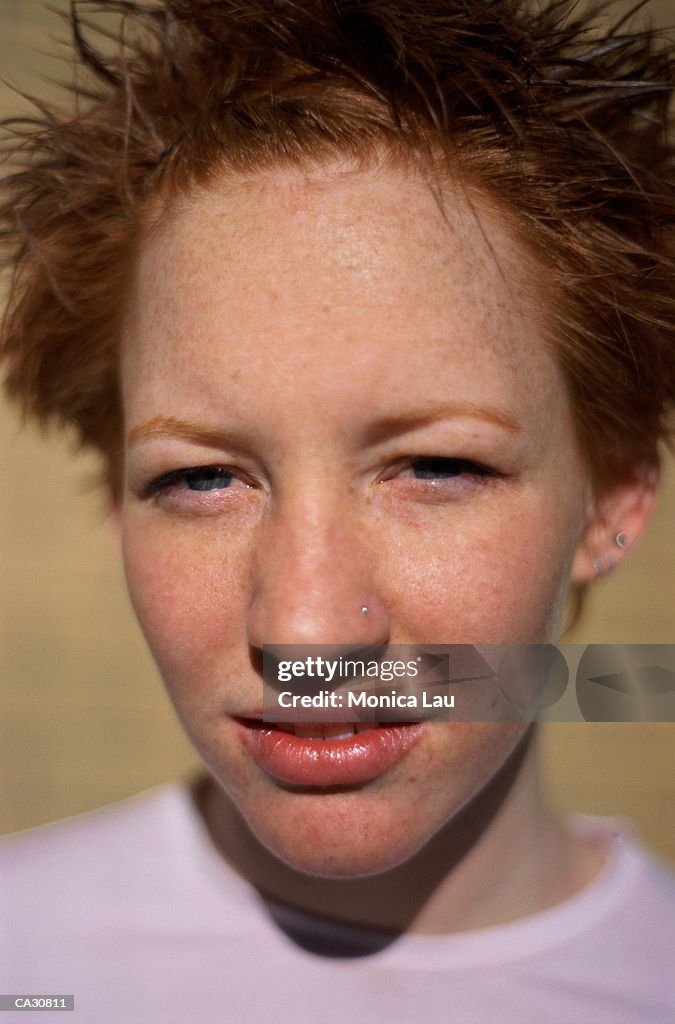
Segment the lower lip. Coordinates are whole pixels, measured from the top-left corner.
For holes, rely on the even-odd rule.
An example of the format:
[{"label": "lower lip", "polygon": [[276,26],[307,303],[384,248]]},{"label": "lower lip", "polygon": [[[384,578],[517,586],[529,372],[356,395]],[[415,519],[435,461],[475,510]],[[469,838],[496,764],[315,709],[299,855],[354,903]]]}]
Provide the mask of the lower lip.
[{"label": "lower lip", "polygon": [[403,725],[389,725],[358,733],[348,738],[328,740],[303,738],[257,722],[236,719],[236,723],[244,745],[260,768],[279,781],[293,785],[325,787],[363,784],[378,778],[402,761],[419,739],[426,727],[426,723],[414,723]]}]

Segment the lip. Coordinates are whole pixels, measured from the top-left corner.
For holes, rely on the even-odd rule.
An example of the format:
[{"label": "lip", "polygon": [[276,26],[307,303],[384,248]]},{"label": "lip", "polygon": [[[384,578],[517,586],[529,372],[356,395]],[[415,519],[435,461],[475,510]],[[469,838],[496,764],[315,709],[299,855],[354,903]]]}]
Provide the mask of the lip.
[{"label": "lip", "polygon": [[356,785],[369,782],[383,775],[403,760],[420,738],[428,723],[386,724],[365,732],[356,733],[348,738],[327,740],[299,737],[254,719],[236,718],[234,722],[244,747],[259,767],[278,781],[293,785],[322,787]]}]

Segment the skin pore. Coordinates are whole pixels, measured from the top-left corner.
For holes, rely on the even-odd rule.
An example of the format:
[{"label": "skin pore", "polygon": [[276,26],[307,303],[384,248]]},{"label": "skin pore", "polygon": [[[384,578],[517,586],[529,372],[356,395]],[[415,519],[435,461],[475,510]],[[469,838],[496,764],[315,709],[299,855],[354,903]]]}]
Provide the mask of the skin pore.
[{"label": "skin pore", "polygon": [[142,243],[124,334],[122,382],[127,432],[125,493],[121,513],[125,567],[134,608],[184,727],[211,773],[196,795],[213,837],[226,859],[263,891],[289,904],[366,926],[438,932],[488,925],[534,912],[573,894],[598,872],[602,851],[573,836],[548,813],[538,794],[534,736],[524,723],[432,723],[402,761],[366,785],[298,790],[281,784],[256,765],[240,741],[235,716],[254,716],[261,708],[260,654],[263,643],[529,643],[556,639],[570,579],[589,578],[596,527],[586,467],[578,450],[564,381],[545,338],[545,303],[533,284],[541,274],[487,201],[448,184],[444,217],[419,174],[382,166],[360,171],[326,167],[267,171],[246,180],[230,176],[172,204]]}]

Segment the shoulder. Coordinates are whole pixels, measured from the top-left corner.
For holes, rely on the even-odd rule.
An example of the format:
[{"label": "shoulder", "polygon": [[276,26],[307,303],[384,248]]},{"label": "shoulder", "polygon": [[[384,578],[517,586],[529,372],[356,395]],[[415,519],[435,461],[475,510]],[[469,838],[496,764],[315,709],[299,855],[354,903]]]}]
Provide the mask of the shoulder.
[{"label": "shoulder", "polygon": [[[605,838],[608,850],[605,867],[596,886],[591,886],[591,892],[598,909],[606,902],[617,914],[629,906],[648,917],[654,911],[662,918],[667,905],[675,900],[675,875],[672,866],[646,846],[636,833],[632,823],[624,818],[596,818],[586,815],[576,815],[575,826],[578,832]],[[675,928],[675,921],[670,922]]]},{"label": "shoulder", "polygon": [[670,865],[647,847],[637,835],[631,822],[621,818],[596,818],[586,815],[577,815],[573,821],[577,832],[605,840],[607,854],[605,865],[599,877],[573,903],[581,918],[585,918],[589,926],[605,927],[620,939],[625,931],[622,941],[642,942],[649,936],[654,939],[668,931],[675,937],[675,875]]},{"label": "shoulder", "polygon": [[166,819],[177,811],[183,798],[184,786],[177,781],[152,788],[117,802],[40,826],[0,837],[0,864],[4,870],[36,870],[42,865],[51,868],[65,857],[71,865],[82,861],[93,852],[103,855],[133,850],[141,838],[147,839]]},{"label": "shoulder", "polygon": [[[196,809],[187,784],[176,782],[150,789],[112,805],[0,839],[0,989],[7,992],[62,992],[66,978],[80,1004],[98,1007],[87,1019],[106,1021],[132,1019],[142,1001],[148,978],[168,976],[178,992],[184,967],[190,961],[195,992],[208,981],[207,953],[215,936],[228,939],[230,952],[236,944],[226,929],[240,937],[250,931],[252,897],[249,890],[219,856]],[[102,997],[113,994],[124,1003],[124,1010],[99,1005]],[[153,1002],[144,1019],[161,1019]],[[160,1016],[162,1020],[172,1019],[168,1011]]]},{"label": "shoulder", "polygon": [[5,920],[25,921],[49,914],[52,920],[72,919],[74,907],[86,902],[91,906],[98,904],[104,911],[107,904],[117,904],[157,876],[158,867],[171,858],[170,837],[176,835],[176,824],[186,816],[187,791],[182,783],[174,782],[153,788],[121,801],[92,811],[0,838],[0,902]]},{"label": "shoulder", "polygon": [[[561,961],[573,964],[577,978],[596,988],[611,1005],[613,999],[626,1006],[641,1007],[639,1019],[646,1021],[670,1019],[675,1006],[675,994],[672,981],[672,957],[675,946],[675,876],[667,863],[644,846],[634,833],[630,823],[622,820],[585,818],[581,828],[605,833],[609,842],[609,851],[604,871],[587,890],[569,904],[576,917],[577,931],[569,936],[575,941],[563,943],[558,952],[562,954]],[[617,1009],[617,1020],[623,1020]]]}]

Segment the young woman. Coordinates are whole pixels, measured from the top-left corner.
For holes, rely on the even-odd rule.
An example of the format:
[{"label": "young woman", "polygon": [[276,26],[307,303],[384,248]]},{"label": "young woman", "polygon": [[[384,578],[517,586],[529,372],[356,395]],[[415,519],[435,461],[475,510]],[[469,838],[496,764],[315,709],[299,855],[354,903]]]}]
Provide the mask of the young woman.
[{"label": "young woman", "polygon": [[533,14],[514,0],[407,3],[109,3],[97,7],[123,13],[119,56],[99,55],[72,11],[78,55],[95,74],[75,116],[47,113],[16,148],[20,165],[6,181],[5,233],[15,270],[3,337],[9,392],[40,418],[72,423],[104,457],[132,601],[181,721],[208,770],[191,792],[178,784],[5,842],[0,856],[7,944],[0,975],[5,992],[72,992],[82,1021],[315,1019],[600,1022],[670,1021],[671,880],[645,850],[606,821],[557,821],[538,794],[535,729],[526,723],[450,722],[332,726],[302,720],[283,730],[262,722],[262,649],[265,644],[543,643],[557,639],[569,600],[631,550],[651,512],[673,391],[673,189],[666,112],[674,81],[672,56],[649,35],[615,31],[600,39],[561,2]]}]

